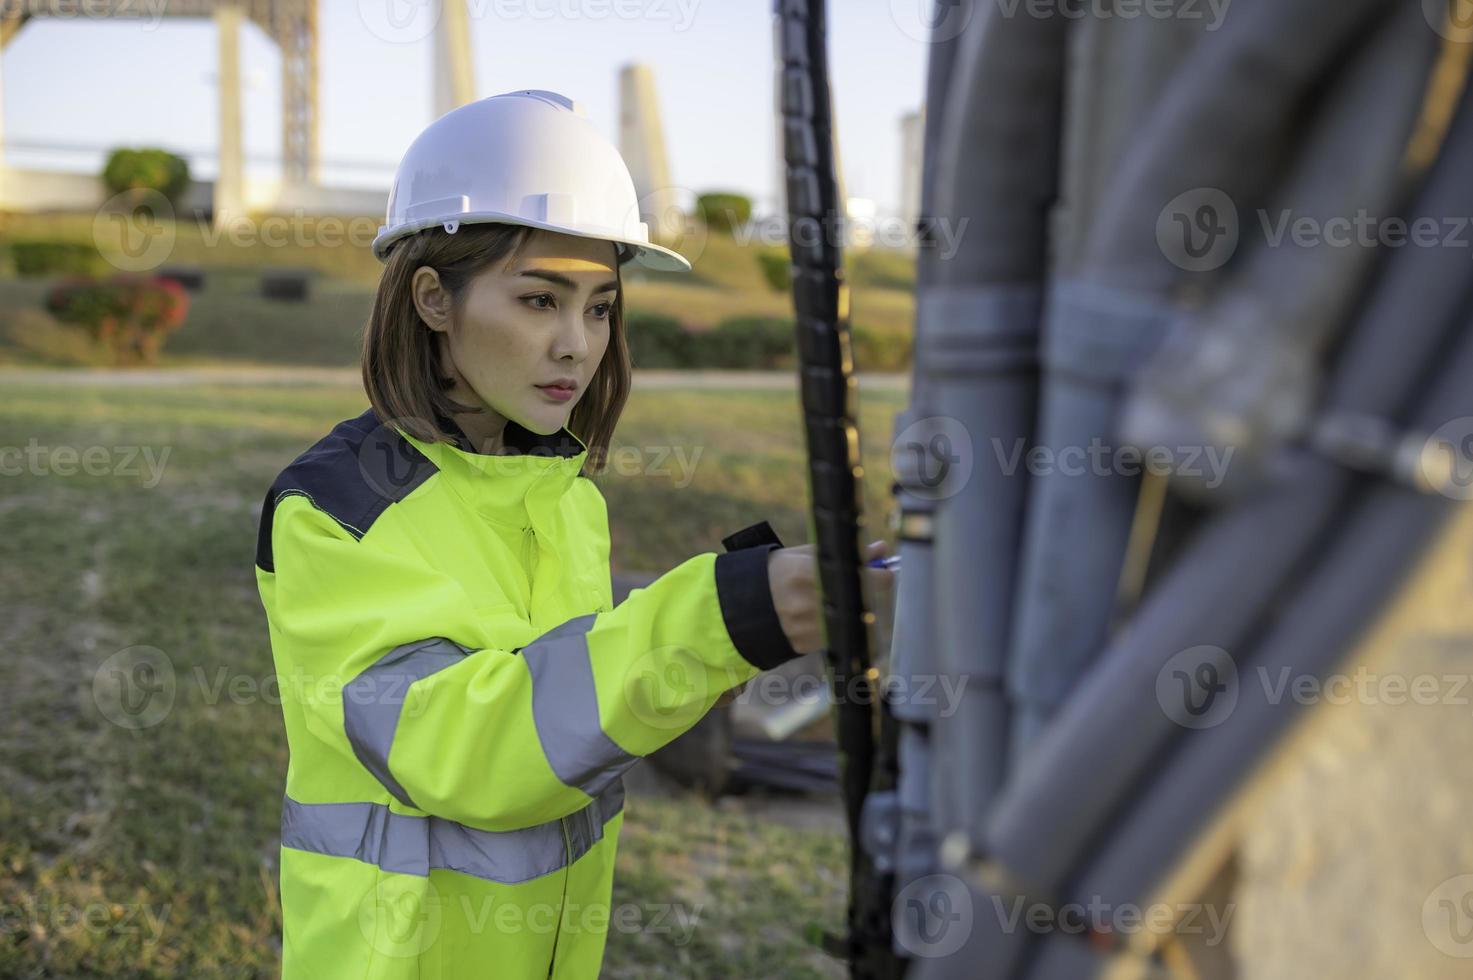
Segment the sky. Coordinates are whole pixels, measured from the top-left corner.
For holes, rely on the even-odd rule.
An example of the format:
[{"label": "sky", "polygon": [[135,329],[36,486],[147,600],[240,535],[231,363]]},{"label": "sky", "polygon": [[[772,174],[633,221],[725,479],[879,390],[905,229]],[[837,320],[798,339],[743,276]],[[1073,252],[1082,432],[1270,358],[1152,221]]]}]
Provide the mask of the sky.
[{"label": "sky", "polygon": [[[610,139],[617,139],[617,77],[621,66],[637,60],[653,67],[673,183],[697,191],[734,190],[767,202],[775,189],[777,155],[772,86],[772,0],[468,0],[478,98],[525,87],[551,89],[578,100]],[[1,55],[5,160],[11,166],[87,171],[99,170],[105,148],[120,145],[161,145],[191,157],[191,172],[207,180],[216,172],[210,154],[216,145],[216,32],[210,19],[155,17],[164,0],[134,0],[131,18],[49,17],[30,20]],[[432,39],[427,32],[441,0],[319,0],[322,183],[387,188],[400,154],[432,117]],[[829,46],[843,172],[849,196],[873,199],[884,214],[900,207],[900,117],[922,106],[927,48],[919,18],[928,0],[836,0],[830,3]],[[280,173],[280,54],[264,32],[249,22],[241,33],[247,172],[265,175]]]}]

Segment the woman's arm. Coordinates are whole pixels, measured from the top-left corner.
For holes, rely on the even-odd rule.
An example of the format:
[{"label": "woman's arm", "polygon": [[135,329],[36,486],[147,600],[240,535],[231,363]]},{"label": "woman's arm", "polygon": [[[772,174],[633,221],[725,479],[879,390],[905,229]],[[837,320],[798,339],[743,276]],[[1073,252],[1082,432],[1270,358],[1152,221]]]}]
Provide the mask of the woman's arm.
[{"label": "woman's arm", "polygon": [[480,614],[459,582],[427,563],[388,552],[354,536],[301,495],[280,500],[271,531],[275,571],[258,573],[271,624],[278,673],[300,671],[329,683],[282,684],[302,700],[309,728],[351,751],[343,761],[361,764],[399,801],[432,814],[493,831],[535,825],[575,812],[638,760],[693,726],[726,690],[798,654],[787,641],[769,591],[766,548],[696,555],[628,597],[611,611],[580,616],[535,636],[516,615],[492,620]]}]

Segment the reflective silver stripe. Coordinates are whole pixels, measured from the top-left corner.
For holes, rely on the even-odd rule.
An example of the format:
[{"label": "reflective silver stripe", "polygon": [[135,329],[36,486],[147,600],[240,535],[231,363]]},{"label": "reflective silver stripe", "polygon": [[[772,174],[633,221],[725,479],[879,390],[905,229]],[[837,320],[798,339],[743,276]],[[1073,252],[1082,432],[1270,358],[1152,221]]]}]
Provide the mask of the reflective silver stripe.
[{"label": "reflective silver stripe", "polygon": [[629,753],[612,741],[602,728],[587,636],[598,614],[587,614],[559,625],[521,650],[532,676],[532,706],[534,722],[547,761],[559,780],[596,798],[641,757]]},{"label": "reflective silver stripe", "polygon": [[568,817],[524,829],[500,832],[481,830],[438,817],[393,813],[386,804],[360,802],[308,804],[284,796],[281,824],[282,846],[337,857],[352,858],[394,873],[427,876],[430,870],[449,870],[504,884],[517,884],[557,871],[580,858],[604,836],[604,824],[623,809],[624,795],[622,781],[616,781],[598,798]]},{"label": "reflective silver stripe", "polygon": [[409,806],[418,808],[389,770],[388,759],[394,735],[409,687],[416,681],[459,662],[470,650],[444,637],[433,637],[394,648],[343,687],[344,724],[348,740],[360,761],[397,799]]}]

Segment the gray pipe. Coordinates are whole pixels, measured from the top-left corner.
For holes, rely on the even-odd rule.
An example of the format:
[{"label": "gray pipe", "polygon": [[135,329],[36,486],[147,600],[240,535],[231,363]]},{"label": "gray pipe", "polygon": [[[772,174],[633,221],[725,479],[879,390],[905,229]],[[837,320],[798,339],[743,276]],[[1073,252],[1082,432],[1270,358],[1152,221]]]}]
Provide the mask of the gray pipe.
[{"label": "gray pipe", "polygon": [[[1138,135],[1090,226],[1080,268],[1051,289],[1043,336],[1044,385],[1039,418],[1039,444],[1051,451],[1052,468],[1035,475],[1029,501],[1014,630],[1008,664],[1009,690],[1016,705],[1009,749],[1015,764],[1105,642],[1139,493],[1139,478],[1119,466],[1113,436],[1126,384],[1159,344],[1176,307],[1170,294],[1192,279],[1195,289],[1209,288],[1216,273],[1170,260],[1157,233],[1162,207],[1185,187],[1225,187],[1243,199],[1259,199],[1273,171],[1268,165],[1297,122],[1309,93],[1364,29],[1354,15],[1373,19],[1387,9],[1383,0],[1356,0],[1306,38],[1305,25],[1327,15],[1325,0],[1295,0],[1232,9],[1220,32],[1192,46],[1195,56],[1173,75],[1157,108],[1142,124],[1125,118],[1113,120]],[[1154,63],[1169,74],[1173,61],[1163,54]],[[1255,103],[1256,87],[1275,84]],[[1330,128],[1338,137],[1345,128],[1338,117]],[[1184,35],[1161,32],[1166,40]]]},{"label": "gray pipe", "polygon": [[[1237,700],[1220,721],[1177,742],[1155,775],[1067,890],[1074,901],[1098,899],[1116,908],[1147,902],[1158,883],[1183,856],[1220,807],[1250,775],[1296,719],[1309,709],[1291,697],[1273,699],[1264,685],[1245,676],[1249,669],[1323,679],[1334,671],[1414,568],[1418,559],[1456,508],[1454,498],[1415,490],[1391,481],[1362,478],[1355,481],[1362,492],[1267,635],[1238,664],[1239,678],[1233,689]],[[1473,415],[1473,321],[1465,314],[1456,330],[1456,344],[1439,366],[1419,409],[1408,417],[1414,431],[1433,432],[1445,423]],[[1040,969],[1028,972],[1029,980],[1080,980],[1103,972],[1081,971],[1075,962],[1066,973]],[[1304,467],[1325,465],[1314,459]]]},{"label": "gray pipe", "polygon": [[1240,0],[1232,5],[1219,30],[1200,43],[1139,134],[1104,200],[1082,264],[1093,281],[1158,295],[1177,283],[1183,270],[1158,247],[1158,220],[1169,202],[1182,194],[1215,187],[1242,206],[1257,206],[1283,165],[1286,149],[1298,145],[1296,137],[1317,85],[1332,76],[1334,67],[1400,3],[1396,0]]},{"label": "gray pipe", "polygon": [[[1177,71],[1202,37],[1205,24],[1179,16],[1131,19],[1093,16],[1081,19],[1069,34],[1060,199],[1055,218],[1054,275],[1070,275],[1077,269],[1095,212],[1133,137],[1170,86]],[[1173,8],[1182,10],[1188,0],[1175,0]]]},{"label": "gray pipe", "polygon": [[[960,833],[963,841],[1001,782],[1006,733],[1003,674],[1012,577],[1027,480],[995,466],[983,436],[1026,440],[1031,437],[1036,389],[1037,328],[1048,257],[1048,216],[1057,195],[1065,24],[1061,17],[1004,16],[1003,5],[979,4],[954,53],[953,77],[939,129],[934,214],[951,222],[957,250],[933,267],[934,274],[917,297],[915,359],[936,425],[921,428],[922,445],[945,447],[931,440],[942,430],[955,441],[952,481],[931,489],[933,523],[916,534],[931,541],[928,613],[935,623],[935,679],[959,693],[950,714],[933,711],[930,724],[931,824],[937,837]],[[918,976],[968,974],[964,962],[931,958],[916,961]],[[934,911],[928,894],[917,905]]]},{"label": "gray pipe", "polygon": [[932,591],[941,673],[962,691],[956,712],[933,720],[934,772],[938,773],[937,832],[969,829],[1001,783],[1007,717],[1002,695],[1004,651],[1011,600],[1011,576],[1027,480],[996,465],[984,437],[1027,440],[1032,432],[1036,378],[1036,336],[1047,256],[1047,218],[1058,187],[1059,121],[1066,21],[1059,17],[1006,16],[1000,4],[979,8],[957,51],[954,86],[947,105],[937,166],[936,213],[958,223],[957,253],[937,266],[933,287],[919,299],[917,316],[927,322],[915,353],[929,379],[936,412],[971,443],[971,473],[963,490],[937,499]]},{"label": "gray pipe", "polygon": [[[1244,246],[1241,264],[1214,302],[1197,315],[1175,320],[1170,335],[1138,378],[1121,419],[1121,438],[1139,448],[1160,447],[1183,462],[1182,447],[1201,460],[1203,446],[1218,459],[1232,458],[1225,483],[1217,484],[1218,474],[1200,465],[1173,466],[1172,488],[1202,500],[1240,493],[1261,477],[1262,461],[1287,439],[1301,433],[1317,396],[1319,360],[1359,299],[1366,271],[1377,251],[1358,242],[1375,231],[1355,229],[1361,214],[1380,222],[1397,213],[1421,173],[1407,163],[1407,148],[1419,116],[1439,38],[1428,26],[1420,4],[1400,4],[1349,65],[1313,119],[1305,148],[1298,154],[1271,207],[1252,213],[1240,208],[1238,219]],[[1306,220],[1334,237],[1299,240],[1292,227]]]},{"label": "gray pipe", "polygon": [[[1111,645],[1040,738],[993,811],[986,833],[987,851],[1017,879],[1050,893],[1099,841],[1111,815],[1119,810],[1182,730],[1161,712],[1155,693],[1158,675],[1176,653],[1205,643],[1235,651],[1324,540],[1351,481],[1346,469],[1311,456],[1296,471],[1206,523],[1144,602],[1125,634]],[[1466,254],[1454,249],[1418,249],[1392,253],[1337,364],[1324,403],[1329,417],[1384,419],[1416,390],[1419,373],[1435,356],[1455,317],[1468,306]],[[1445,148],[1419,198],[1412,217],[1472,213],[1473,109],[1465,96]]]},{"label": "gray pipe", "polygon": [[[923,455],[909,453],[899,445],[911,425],[933,417],[926,373],[920,369],[920,358],[913,358],[909,406],[896,416],[892,447],[893,490],[899,515],[897,551],[905,571],[898,578],[889,670],[911,692],[933,688],[939,667],[936,661],[931,568],[932,550],[930,529],[934,511]],[[894,807],[894,829],[883,827],[883,817],[868,824],[877,828],[880,839],[864,841],[874,850],[877,867],[894,866],[896,894],[903,891],[913,882],[936,871],[938,844],[932,818],[930,721],[936,709],[908,696],[891,705],[899,730],[899,785],[890,804],[876,793],[867,808]],[[956,4],[945,0],[938,5],[935,39],[929,47],[922,163],[921,199],[916,277],[917,297],[927,296],[940,258],[930,225],[935,213],[935,175],[940,132],[952,83],[959,33],[951,31],[941,9]],[[904,956],[922,947],[934,924],[903,916],[893,921],[895,953]],[[918,349],[929,321],[918,315],[913,344]],[[930,438],[916,439],[924,452]]]}]

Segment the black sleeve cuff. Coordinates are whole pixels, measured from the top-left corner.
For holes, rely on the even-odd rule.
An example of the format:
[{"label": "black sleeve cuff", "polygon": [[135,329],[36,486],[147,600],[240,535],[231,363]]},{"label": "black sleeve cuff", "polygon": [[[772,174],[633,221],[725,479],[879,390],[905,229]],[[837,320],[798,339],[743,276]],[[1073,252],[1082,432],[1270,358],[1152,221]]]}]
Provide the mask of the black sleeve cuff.
[{"label": "black sleeve cuff", "polygon": [[715,561],[715,575],[718,597],[725,626],[734,645],[743,658],[760,670],[771,669],[800,655],[789,643],[772,600],[767,569],[768,553],[779,545],[771,544],[719,553]]}]

